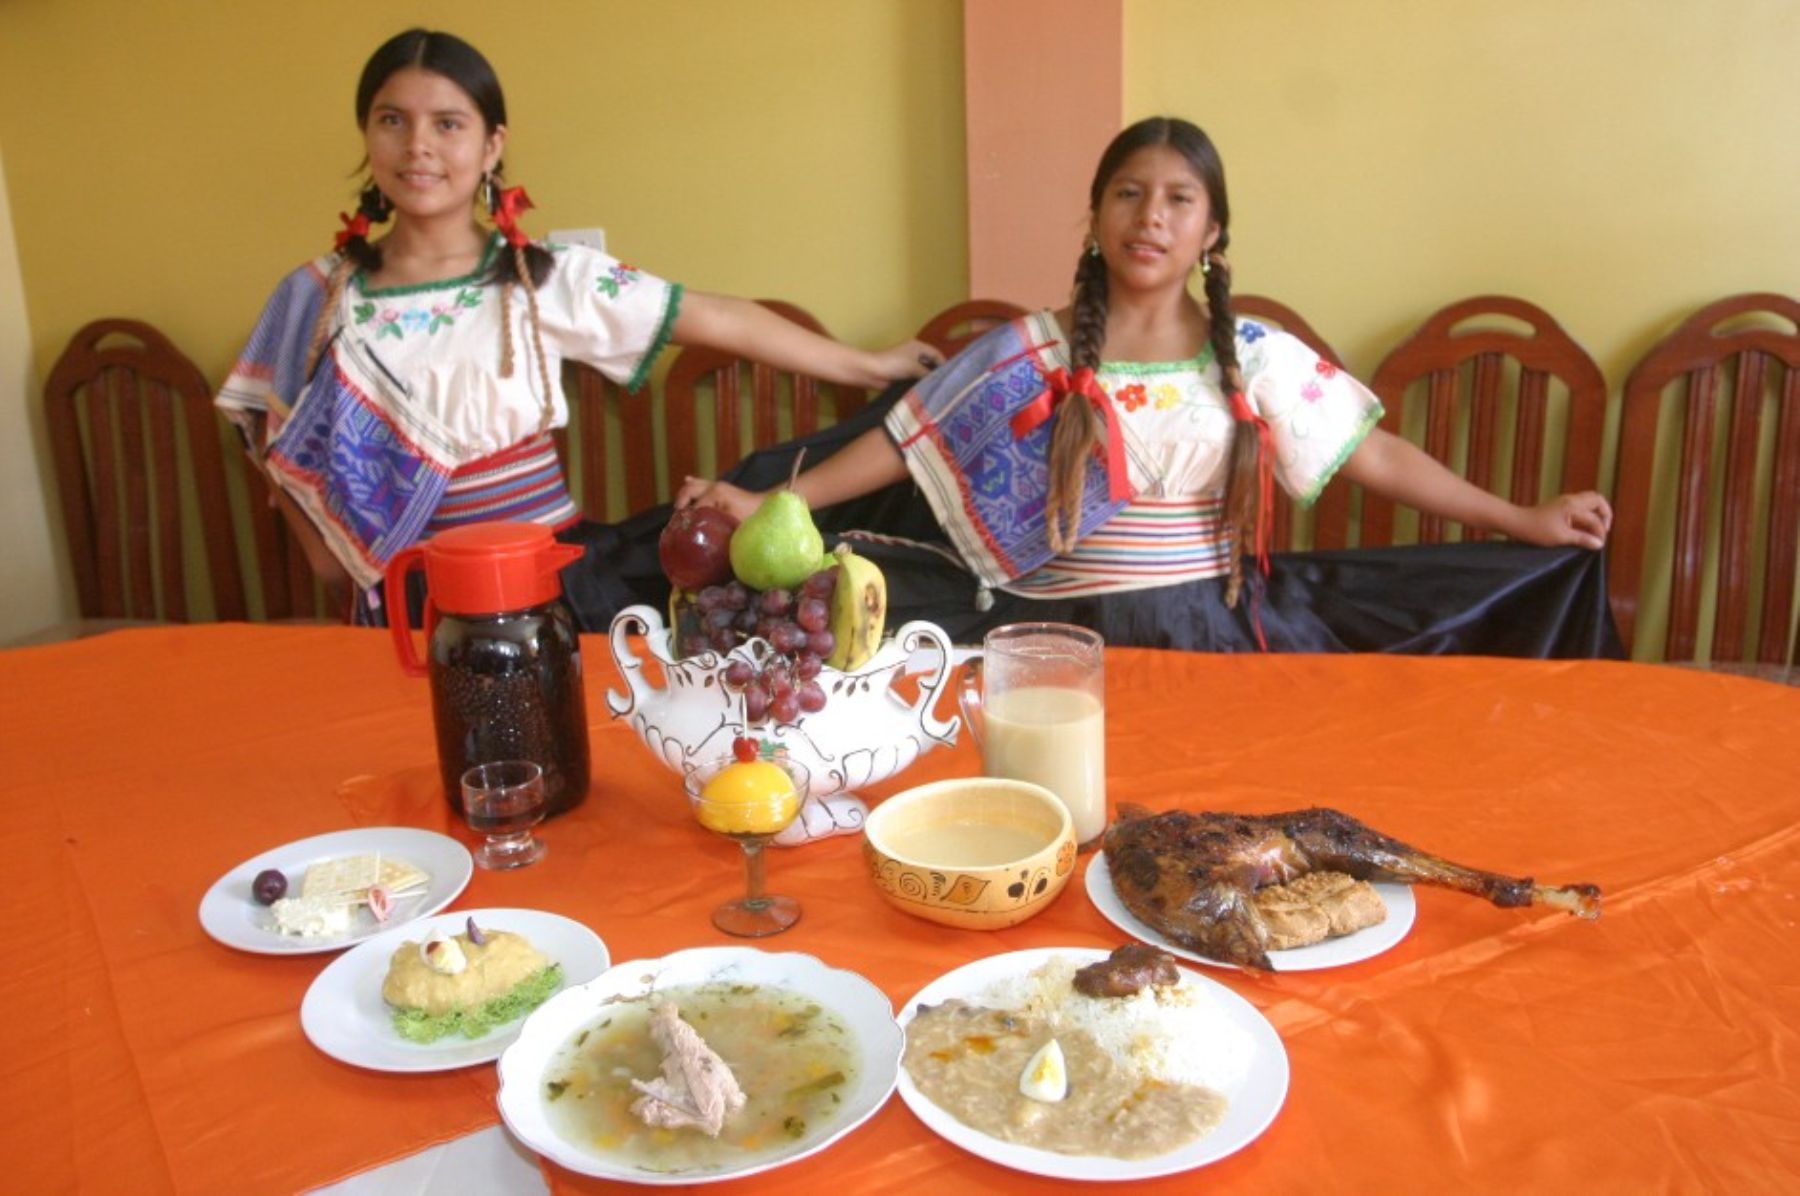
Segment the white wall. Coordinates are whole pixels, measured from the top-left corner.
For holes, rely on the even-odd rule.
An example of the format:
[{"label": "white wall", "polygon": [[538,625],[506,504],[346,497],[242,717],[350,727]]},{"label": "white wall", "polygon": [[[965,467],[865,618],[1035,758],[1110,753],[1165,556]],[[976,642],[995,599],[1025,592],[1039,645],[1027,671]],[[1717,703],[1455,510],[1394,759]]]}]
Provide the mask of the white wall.
[{"label": "white wall", "polygon": [[52,478],[47,473],[50,459],[37,388],[19,261],[5,184],[4,157],[0,154],[0,644],[77,616],[73,589],[63,551]]}]

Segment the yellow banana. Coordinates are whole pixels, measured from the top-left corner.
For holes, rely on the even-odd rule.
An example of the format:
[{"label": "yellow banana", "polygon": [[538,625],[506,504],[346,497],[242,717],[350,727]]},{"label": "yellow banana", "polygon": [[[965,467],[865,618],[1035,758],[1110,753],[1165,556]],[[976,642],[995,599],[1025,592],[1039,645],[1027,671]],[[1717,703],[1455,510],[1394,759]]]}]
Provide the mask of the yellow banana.
[{"label": "yellow banana", "polygon": [[852,671],[871,659],[881,643],[887,607],[886,580],[875,562],[856,555],[847,544],[840,543],[833,551],[840,573],[833,593],[830,628],[835,638],[834,650],[826,662],[829,667],[842,671]]}]

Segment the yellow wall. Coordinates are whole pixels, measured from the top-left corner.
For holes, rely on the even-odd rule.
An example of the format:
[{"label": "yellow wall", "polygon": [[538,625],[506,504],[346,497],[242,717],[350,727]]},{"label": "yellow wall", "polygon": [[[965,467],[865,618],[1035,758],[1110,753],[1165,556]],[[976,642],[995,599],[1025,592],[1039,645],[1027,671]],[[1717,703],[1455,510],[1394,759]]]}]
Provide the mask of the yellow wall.
[{"label": "yellow wall", "polygon": [[743,0],[372,3],[326,0],[294,3],[11,0],[0,7],[0,126],[36,358],[42,373],[81,323],[101,315],[133,315],[159,325],[215,380],[221,376],[274,283],[291,267],[328,247],[362,152],[352,107],[360,65],[383,38],[414,23],[449,29],[475,43],[497,66],[510,107],[509,173],[541,206],[526,222],[532,230],[603,225],[613,252],[696,288],[779,296],[808,307],[846,340],[898,338],[962,294],[967,255],[963,244],[961,10],[958,0],[846,3],[836,0]]},{"label": "yellow wall", "polygon": [[1365,378],[1386,351],[1439,306],[1480,293],[1512,293],[1545,307],[1595,358],[1616,394],[1636,359],[1680,318],[1724,294],[1758,289],[1800,293],[1800,112],[1794,87],[1800,55],[1800,5],[1793,0],[1722,0],[1708,5],[1662,0],[1360,0],[1264,0],[1250,4],[1126,0],[1125,116],[1172,112],[1200,122],[1220,146],[1231,190],[1236,285],[1279,298],[1301,311]]},{"label": "yellow wall", "polygon": [[[249,3],[206,0],[0,0],[0,137],[28,320],[31,363],[0,362],[40,380],[77,326],[102,314],[143,317],[170,333],[214,380],[222,375],[271,286],[289,267],[328,246],[361,150],[351,111],[356,71],[381,38],[413,22],[460,31],[497,62],[512,109],[511,175],[540,202],[529,228],[604,225],[614,252],[695,287],[790,298],[850,341],[897,338],[966,292],[962,0],[591,0]],[[1439,305],[1485,291],[1511,292],[1543,305],[1595,356],[1616,393],[1631,363],[1679,318],[1710,299],[1741,290],[1800,291],[1800,171],[1791,70],[1800,59],[1800,4],[1793,0],[1462,0],[1124,1],[1124,115],[1175,111],[1207,126],[1229,164],[1239,285],[1292,303],[1366,376],[1382,354]],[[29,442],[0,442],[0,472],[30,465]],[[15,525],[0,533],[13,561],[24,538]],[[27,553],[23,567],[48,577],[54,564]],[[1069,222],[1080,224],[1083,195],[1069,195]]]}]

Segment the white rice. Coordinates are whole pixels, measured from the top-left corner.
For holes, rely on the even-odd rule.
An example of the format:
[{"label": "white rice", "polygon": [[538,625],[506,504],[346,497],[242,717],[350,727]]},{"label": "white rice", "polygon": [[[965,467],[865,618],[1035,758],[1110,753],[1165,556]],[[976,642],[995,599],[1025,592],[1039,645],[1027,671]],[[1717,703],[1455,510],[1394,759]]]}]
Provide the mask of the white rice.
[{"label": "white rice", "polygon": [[1145,1078],[1201,1086],[1229,1095],[1247,1074],[1255,1044],[1247,1031],[1230,1020],[1209,990],[1193,983],[1161,989],[1145,988],[1128,997],[1092,998],[1074,991],[1071,981],[1079,965],[1067,956],[1056,956],[1030,973],[992,984],[972,1003],[1044,1018],[1056,1033],[1075,1028],[1086,1030],[1122,1067]]}]

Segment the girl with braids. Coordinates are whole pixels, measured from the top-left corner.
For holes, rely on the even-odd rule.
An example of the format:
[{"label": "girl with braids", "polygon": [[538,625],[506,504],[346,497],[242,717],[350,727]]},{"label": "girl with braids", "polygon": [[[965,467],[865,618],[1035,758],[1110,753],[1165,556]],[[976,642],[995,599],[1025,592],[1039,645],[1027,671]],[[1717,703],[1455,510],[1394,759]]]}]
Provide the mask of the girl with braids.
[{"label": "girl with braids", "polygon": [[[1289,336],[1232,316],[1228,200],[1220,157],[1203,131],[1183,120],[1154,117],[1125,128],[1103,153],[1089,192],[1089,234],[1077,264],[1071,308],[1029,315],[990,332],[906,394],[872,427],[800,477],[796,488],[817,509],[910,480],[922,493],[962,572],[924,551],[877,538],[865,550],[888,567],[895,618],[930,617],[966,643],[1000,623],[1024,620],[1074,622],[1093,627],[1113,643],[1203,649],[1490,651],[1569,655],[1616,651],[1595,554],[1565,553],[1549,585],[1583,592],[1587,609],[1565,621],[1566,639],[1548,643],[1516,639],[1502,610],[1490,636],[1440,626],[1446,606],[1480,607],[1501,594],[1491,568],[1471,581],[1456,554],[1510,549],[1493,543],[1269,557],[1265,532],[1275,482],[1307,504],[1336,473],[1417,508],[1535,545],[1602,547],[1612,512],[1597,493],[1565,495],[1533,507],[1518,507],[1465,481],[1410,444],[1375,427],[1382,410],[1373,393]],[[707,503],[744,515],[760,498],[740,485],[689,479],[676,504]],[[872,511],[875,529],[905,512],[892,500]],[[824,525],[867,527],[825,511]],[[1420,561],[1434,569],[1429,587],[1416,584]]]},{"label": "girl with braids", "polygon": [[[475,48],[450,34],[413,29],[384,42],[364,67],[354,102],[370,174],[354,216],[343,214],[334,252],[291,273],[273,297],[216,401],[241,427],[322,579],[349,578],[364,595],[359,614],[379,618],[379,579],[392,556],[423,537],[459,523],[498,518],[542,522],[593,551],[597,529],[579,522],[549,433],[568,417],[559,379],[564,358],[585,362],[635,390],[665,342],[705,344],[847,385],[870,387],[916,376],[937,362],[935,351],[917,341],[872,354],[814,335],[747,300],[690,292],[594,250],[534,243],[518,226],[529,199],[503,182],[502,153],[509,135],[503,94],[493,68]],[[601,570],[577,562],[566,570],[566,589],[585,627],[611,614]]]}]

